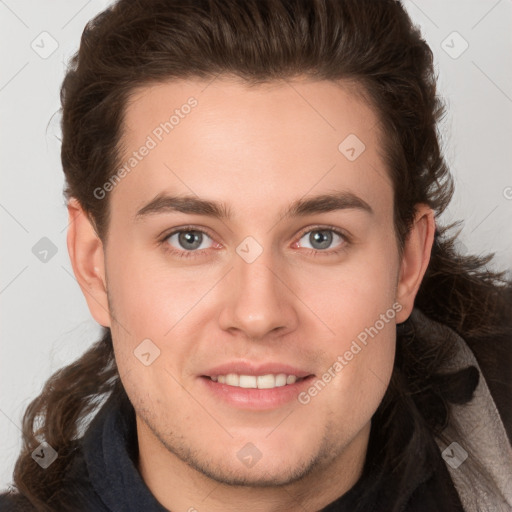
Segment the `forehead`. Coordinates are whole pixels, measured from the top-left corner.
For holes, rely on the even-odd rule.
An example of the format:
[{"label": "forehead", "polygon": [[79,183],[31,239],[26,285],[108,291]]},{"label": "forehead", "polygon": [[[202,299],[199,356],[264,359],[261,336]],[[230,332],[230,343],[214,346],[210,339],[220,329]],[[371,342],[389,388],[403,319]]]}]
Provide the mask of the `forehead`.
[{"label": "forehead", "polygon": [[121,165],[128,171],[112,192],[112,202],[126,214],[132,214],[148,200],[163,191],[220,199],[234,205],[235,210],[255,211],[274,203],[279,210],[284,203],[309,194],[348,190],[365,196],[366,202],[392,202],[391,182],[383,165],[377,115],[360,95],[353,92],[353,88],[328,81],[293,80],[252,86],[222,77],[212,81],[180,80],[145,86],[135,90],[126,105],[122,137]]}]

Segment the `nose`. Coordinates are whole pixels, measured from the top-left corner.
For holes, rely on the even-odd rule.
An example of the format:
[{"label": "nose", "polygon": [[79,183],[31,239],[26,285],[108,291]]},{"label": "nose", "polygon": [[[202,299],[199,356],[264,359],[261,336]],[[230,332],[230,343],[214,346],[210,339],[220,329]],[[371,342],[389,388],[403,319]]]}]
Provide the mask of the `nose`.
[{"label": "nose", "polygon": [[270,336],[284,335],[285,333],[296,329],[298,322],[298,316],[296,306],[299,301],[290,288],[289,280],[291,279],[289,273],[272,261],[271,251],[264,251],[259,257],[250,264],[235,254],[234,261],[234,268],[227,274],[224,284],[222,308],[219,318],[219,325],[223,330],[243,333],[246,338],[253,340],[261,340]]}]

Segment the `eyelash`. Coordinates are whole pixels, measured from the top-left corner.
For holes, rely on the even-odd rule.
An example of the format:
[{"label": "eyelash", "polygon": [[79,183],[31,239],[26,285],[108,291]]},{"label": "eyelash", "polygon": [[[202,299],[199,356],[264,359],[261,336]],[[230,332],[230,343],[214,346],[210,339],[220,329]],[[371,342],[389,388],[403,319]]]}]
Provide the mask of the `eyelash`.
[{"label": "eyelash", "polygon": [[[174,234],[193,231],[201,233],[206,235],[213,240],[213,237],[206,231],[193,226],[185,226],[167,233],[159,240],[159,244],[163,246],[165,252],[181,258],[191,258],[200,257],[206,249],[189,251],[181,250],[177,250],[173,248],[166,242]],[[338,255],[346,251],[351,242],[351,238],[343,231],[333,226],[327,226],[322,225],[318,226],[314,226],[301,232],[298,238],[299,241],[306,233],[318,231],[332,231],[343,239],[343,243],[339,249],[329,251],[310,249],[309,251],[313,257],[321,256],[321,257]]]}]

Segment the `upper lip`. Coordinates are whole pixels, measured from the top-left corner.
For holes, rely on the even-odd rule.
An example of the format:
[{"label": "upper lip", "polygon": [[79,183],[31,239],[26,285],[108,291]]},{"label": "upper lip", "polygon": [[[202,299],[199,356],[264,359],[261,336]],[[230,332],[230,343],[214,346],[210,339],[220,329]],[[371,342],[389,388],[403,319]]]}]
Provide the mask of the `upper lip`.
[{"label": "upper lip", "polygon": [[306,377],[313,374],[312,373],[293,366],[284,364],[279,362],[270,362],[257,364],[246,361],[240,360],[226,363],[216,366],[206,371],[205,376],[210,376],[226,375],[231,373],[236,374],[257,376],[271,374],[279,374],[294,375],[299,378]]}]

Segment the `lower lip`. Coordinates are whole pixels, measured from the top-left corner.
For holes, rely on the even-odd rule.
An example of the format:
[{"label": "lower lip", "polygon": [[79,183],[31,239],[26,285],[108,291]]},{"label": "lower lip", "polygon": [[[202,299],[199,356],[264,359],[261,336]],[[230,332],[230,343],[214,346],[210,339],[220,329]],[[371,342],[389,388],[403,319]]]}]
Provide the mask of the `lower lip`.
[{"label": "lower lip", "polygon": [[260,410],[272,409],[277,408],[291,401],[296,400],[300,392],[309,386],[315,376],[311,375],[293,384],[278,387],[269,389],[243,388],[220,383],[213,381],[208,377],[201,377],[200,379],[204,384],[207,390],[215,396],[230,405],[241,409]]}]

